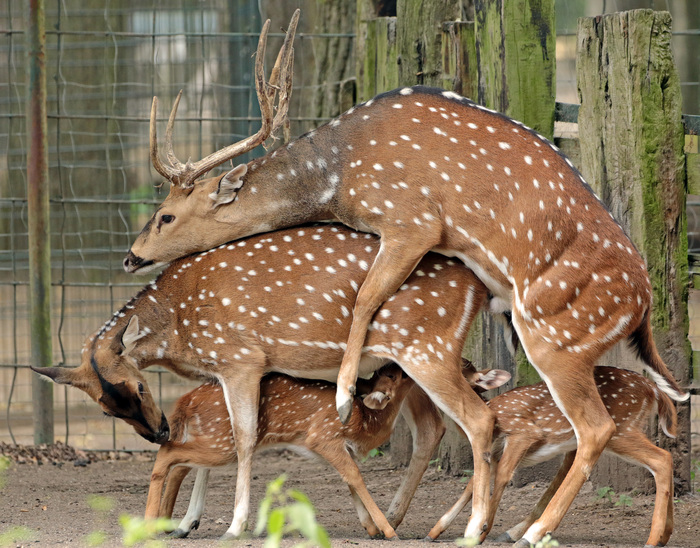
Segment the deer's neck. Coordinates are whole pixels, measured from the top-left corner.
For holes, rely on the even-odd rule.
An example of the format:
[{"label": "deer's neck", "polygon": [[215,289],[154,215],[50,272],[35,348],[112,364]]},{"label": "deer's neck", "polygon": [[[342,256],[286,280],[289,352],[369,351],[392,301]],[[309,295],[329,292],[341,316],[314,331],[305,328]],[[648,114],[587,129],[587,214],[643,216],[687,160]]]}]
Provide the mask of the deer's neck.
[{"label": "deer's neck", "polygon": [[240,193],[241,203],[247,203],[247,199],[255,199],[255,211],[246,211],[246,217],[259,220],[266,230],[273,230],[310,222],[337,219],[332,211],[332,206],[340,180],[343,157],[342,153],[328,138],[329,129],[322,127],[303,136],[284,147],[251,163]]}]

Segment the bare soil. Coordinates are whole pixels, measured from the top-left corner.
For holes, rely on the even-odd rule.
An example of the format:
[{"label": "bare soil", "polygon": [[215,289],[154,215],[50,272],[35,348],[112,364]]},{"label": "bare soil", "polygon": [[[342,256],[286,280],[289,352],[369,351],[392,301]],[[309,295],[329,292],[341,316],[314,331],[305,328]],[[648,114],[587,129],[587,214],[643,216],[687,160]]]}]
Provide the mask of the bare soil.
[{"label": "bare soil", "polygon": [[[84,546],[86,536],[96,530],[107,531],[109,540],[102,546],[121,546],[120,514],[142,515],[154,454],[100,454],[76,452],[66,447],[37,449],[2,446],[0,450],[14,461],[2,475],[4,485],[0,490],[0,546]],[[268,483],[285,472],[288,477],[286,485],[300,490],[308,495],[316,507],[318,520],[327,530],[334,546],[382,547],[390,545],[388,541],[368,540],[357,518],[346,487],[332,468],[322,462],[308,460],[288,452],[268,452],[257,457],[252,488],[252,506],[254,513]],[[627,548],[643,546],[649,531],[653,506],[653,495],[632,495],[632,507],[622,508],[598,499],[592,487],[587,483],[554,536],[562,546]],[[432,467],[427,472],[405,519],[397,531],[402,540],[390,546],[425,547],[422,538],[456,499],[464,485],[459,479]],[[226,530],[232,517],[235,470],[227,469],[213,472],[202,525],[186,539],[166,539],[166,545],[176,548],[195,546],[221,546],[217,540]],[[493,538],[523,518],[533,506],[546,485],[537,481],[522,488],[507,489],[491,535]],[[401,479],[402,469],[393,467],[389,457],[373,457],[361,465],[366,483],[381,508],[386,509]],[[700,494],[682,496],[675,505],[675,529],[669,546],[687,548],[700,547]],[[115,502],[114,508],[105,515],[90,509],[87,501],[90,494],[108,497]],[[468,517],[465,512],[440,539],[450,544],[462,534]],[[175,518],[184,516],[194,474],[190,474],[183,487]],[[31,529],[33,537],[12,543],[4,533],[19,526]],[[251,538],[225,544],[232,546],[262,546],[262,540]],[[299,539],[291,539],[284,544],[291,547]],[[488,539],[484,546],[498,545]]]}]

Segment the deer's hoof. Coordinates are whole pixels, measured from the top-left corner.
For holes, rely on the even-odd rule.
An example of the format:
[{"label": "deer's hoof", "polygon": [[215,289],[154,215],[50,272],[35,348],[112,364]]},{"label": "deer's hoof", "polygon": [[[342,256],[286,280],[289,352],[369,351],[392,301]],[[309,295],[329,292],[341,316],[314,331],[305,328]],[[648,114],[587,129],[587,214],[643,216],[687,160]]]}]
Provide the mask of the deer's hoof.
[{"label": "deer's hoof", "polygon": [[346,402],[339,405],[337,409],[340,421],[344,424],[347,424],[350,418],[352,411],[352,398]]},{"label": "deer's hoof", "polygon": [[171,538],[186,538],[189,534],[191,530],[186,530],[178,528],[167,535]]},{"label": "deer's hoof", "polygon": [[432,537],[428,535],[422,539],[424,543],[425,542],[435,542],[436,539],[432,538]]},{"label": "deer's hoof", "polygon": [[507,531],[496,537],[495,542],[500,543],[512,543],[515,541],[511,537]]},{"label": "deer's hoof", "polygon": [[391,541],[398,541],[400,540],[398,536],[399,535],[394,534],[394,535],[390,537],[386,537],[386,540]]},{"label": "deer's hoof", "polygon": [[530,548],[531,544],[527,539],[523,538],[521,538],[514,544],[515,548]]}]

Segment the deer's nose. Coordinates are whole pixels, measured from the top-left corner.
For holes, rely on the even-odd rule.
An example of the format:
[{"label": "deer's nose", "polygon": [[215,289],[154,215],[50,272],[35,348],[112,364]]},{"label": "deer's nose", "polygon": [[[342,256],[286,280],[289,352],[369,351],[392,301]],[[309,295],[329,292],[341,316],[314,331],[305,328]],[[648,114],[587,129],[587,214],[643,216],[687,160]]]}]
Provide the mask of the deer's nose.
[{"label": "deer's nose", "polygon": [[124,270],[128,273],[132,273],[136,271],[139,267],[143,266],[144,262],[143,258],[136,256],[130,249],[123,262],[123,266]]}]

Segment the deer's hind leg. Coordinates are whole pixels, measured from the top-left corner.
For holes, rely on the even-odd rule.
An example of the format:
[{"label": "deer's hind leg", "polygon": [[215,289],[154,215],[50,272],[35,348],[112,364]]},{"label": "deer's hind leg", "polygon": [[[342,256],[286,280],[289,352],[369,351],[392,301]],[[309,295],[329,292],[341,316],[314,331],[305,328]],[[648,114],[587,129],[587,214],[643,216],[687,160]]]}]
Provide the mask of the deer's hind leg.
[{"label": "deer's hind leg", "polygon": [[[599,353],[571,352],[554,344],[547,343],[551,336],[546,323],[541,323],[539,327],[524,325],[519,313],[514,313],[514,323],[529,360],[535,367],[546,384],[556,404],[565,415],[572,426],[577,438],[577,452],[571,467],[539,519],[532,524],[515,546],[519,547],[529,547],[557,528],[581,487],[590,475],[595,464],[615,430],[615,423],[610,417],[597,390],[593,374],[594,364],[600,354],[608,348],[603,347]],[[617,341],[613,339],[609,347]]]},{"label": "deer's hind leg", "polygon": [[610,441],[609,450],[626,460],[634,462],[650,470],[654,476],[656,491],[654,509],[650,534],[646,542],[646,547],[659,546],[665,546],[669,539],[673,530],[673,459],[669,452],[654,445],[640,430],[622,432]]}]

